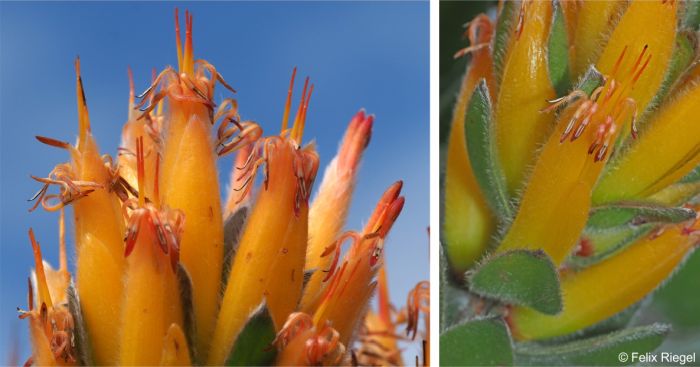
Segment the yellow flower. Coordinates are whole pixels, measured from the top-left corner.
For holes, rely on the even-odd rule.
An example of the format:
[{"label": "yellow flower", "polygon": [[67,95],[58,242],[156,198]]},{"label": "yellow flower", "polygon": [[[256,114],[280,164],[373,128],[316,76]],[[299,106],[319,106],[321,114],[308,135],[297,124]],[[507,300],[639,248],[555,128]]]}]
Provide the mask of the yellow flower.
[{"label": "yellow flower", "polygon": [[468,31],[469,38],[473,46],[473,58],[464,77],[452,118],[446,161],[442,236],[452,269],[456,274],[461,274],[471,266],[487,248],[491,233],[495,227],[495,219],[477,183],[468,154],[464,128],[466,108],[472,93],[480,78],[485,78],[490,91],[494,91],[493,84],[492,57],[486,48],[481,47],[491,40],[492,25],[487,16],[481,15],[471,22]]},{"label": "yellow flower", "polygon": [[[525,189],[516,217],[499,247],[499,252],[517,248],[542,249],[551,257],[555,264],[560,264],[572,250],[586,223],[591,202],[591,193],[604,167],[603,161],[608,157],[618,136],[621,132],[634,130],[635,116],[642,113],[659,88],[670,59],[675,37],[675,4],[658,2],[633,2],[624,14],[607,43],[596,65],[597,69],[607,77],[606,83],[591,94],[590,99],[582,98],[561,113],[555,130],[544,145]],[[665,19],[649,37],[637,38],[639,24],[649,24],[654,18],[660,16]]]},{"label": "yellow flower", "polygon": [[[58,165],[46,178],[33,177],[43,185],[33,200],[50,212],[74,205],[77,260],[76,288],[70,285],[65,249],[63,211],[60,223],[61,266],[56,272],[42,262],[39,247],[32,236],[36,267],[28,311],[21,311],[21,317],[29,319],[34,364],[162,365],[223,364],[273,360],[274,350],[251,348],[251,342],[270,347],[277,332],[278,364],[336,364],[348,360],[351,343],[364,316],[375,285],[374,278],[382,263],[382,245],[403,206],[400,181],[389,189],[356,244],[341,263],[355,271],[334,271],[340,258],[341,233],[348,212],[360,160],[370,138],[373,117],[361,111],[351,120],[336,159],[331,162],[312,210],[308,203],[320,162],[314,144],[302,145],[307,112],[313,90],[307,77],[295,117],[291,115],[292,93],[296,72],[294,68],[279,135],[263,136],[259,124],[241,118],[237,100],[228,98],[216,105],[213,100],[216,82],[235,92],[209,62],[193,59],[192,16],[186,11],[186,34],[183,46],[176,12],[178,71],[169,67],[153,77],[150,88],[136,97],[130,70],[129,114],[121,135],[117,160],[100,154],[92,134],[79,68],[76,60],[79,134],[76,146],[50,138],[36,137],[43,143],[70,151],[71,162]],[[223,210],[218,185],[217,158],[236,151],[238,155],[231,173],[231,187]],[[302,291],[307,283],[307,302],[302,308]],[[59,186],[58,194],[48,192],[51,186]],[[346,293],[338,285],[351,284]]]},{"label": "yellow flower", "polygon": [[697,231],[700,227],[697,222],[689,225],[685,223],[664,229],[661,234],[653,234],[636,242],[623,252],[609,259],[578,272],[563,272],[561,283],[564,305],[564,311],[556,315],[546,315],[524,307],[517,307],[512,310],[509,316],[511,331],[516,338],[522,340],[546,338],[568,334],[602,321],[622,311],[631,305],[637,303],[661,284],[700,242]]},{"label": "yellow flower", "polygon": [[[332,258],[328,256],[322,256],[328,246],[337,240],[344,226],[351,202],[360,161],[364,150],[369,142],[374,116],[365,114],[363,110],[356,114],[350,122],[336,157],[331,161],[326,169],[321,185],[317,194],[311,205],[309,213],[309,241],[305,271],[324,270],[330,266]],[[317,305],[318,299],[325,287],[323,271],[315,271],[306,285],[301,303],[301,309],[306,312],[311,312]]]},{"label": "yellow flower", "polygon": [[[265,164],[264,188],[255,200],[232,265],[213,337],[211,353],[208,360],[209,364],[222,364],[253,309],[265,299],[277,329],[281,328],[288,316],[296,307],[301,294],[308,233],[308,199],[318,168],[318,156],[313,145],[300,148],[308,104],[313,87],[307,92],[308,82],[307,78],[298,111],[291,130],[287,130],[287,120],[283,120],[281,134],[260,141],[254,148],[246,169],[250,175],[243,184],[249,186],[258,165]],[[289,99],[285,110],[289,111],[291,101]]]},{"label": "yellow flower", "polygon": [[405,200],[400,194],[403,182],[399,181],[392,185],[385,192],[361,234],[356,232],[349,232],[342,236],[338,240],[328,251],[335,251],[336,259],[340,254],[340,248],[346,240],[351,240],[351,246],[347,253],[337,266],[333,266],[328,276],[329,283],[325,290],[319,305],[313,314],[314,325],[324,325],[327,321],[340,335],[340,340],[343,345],[348,345],[366,309],[366,305],[373,293],[377,283],[374,278],[383,261],[383,242],[401,211]]},{"label": "yellow flower", "polygon": [[[181,210],[186,217],[181,243],[181,260],[191,278],[193,286],[193,305],[197,328],[197,351],[204,357],[208,351],[208,341],[211,337],[218,312],[218,296],[221,286],[221,273],[223,266],[223,218],[216,165],[217,153],[217,143],[211,138],[211,127],[215,122],[212,118],[214,87],[217,80],[223,81],[216,69],[204,60],[194,60],[192,33],[193,20],[191,14],[186,12],[186,33],[184,51],[181,46],[179,23],[176,10],[176,27],[179,73],[168,67],[157,77],[148,93],[156,93],[146,112],[154,108],[159,100],[165,98],[168,104],[163,126],[162,161],[160,165],[159,180],[162,185],[159,198],[164,205]],[[210,73],[210,80],[205,73]]]},{"label": "yellow flower", "polygon": [[139,138],[136,145],[139,197],[128,200],[124,205],[132,210],[129,217],[125,242],[125,255],[128,262],[124,281],[124,296],[119,339],[120,351],[119,363],[123,365],[154,365],[160,362],[165,346],[164,340],[172,324],[184,325],[183,306],[181,302],[177,271],[179,259],[180,241],[184,218],[181,212],[159,207],[158,203],[145,203],[145,181],[147,177],[157,181],[156,173],[146,176],[145,169],[143,138]]},{"label": "yellow flower", "polygon": [[[117,176],[116,170],[111,163],[111,158],[101,156],[95,140],[90,131],[90,121],[80,73],[80,59],[75,62],[76,74],[76,91],[78,103],[79,133],[78,140],[75,146],[49,138],[37,137],[42,143],[68,150],[72,159],[71,163],[58,164],[47,178],[33,178],[45,184],[36,198],[35,209],[40,203],[46,210],[53,211],[72,203],[74,208],[75,232],[77,256],[76,286],[81,295],[81,305],[87,328],[91,334],[93,355],[96,363],[105,364],[115,363],[117,359],[118,346],[112,332],[118,329],[121,311],[121,303],[123,288],[122,276],[124,272],[123,244],[124,224],[119,197],[116,190]],[[61,186],[59,195],[46,194],[50,184]],[[92,276],[95,272],[100,274],[99,280]]]},{"label": "yellow flower", "polygon": [[[20,319],[28,318],[30,335],[32,342],[32,356],[26,363],[31,364],[57,366],[67,366],[76,365],[77,359],[73,333],[75,326],[74,319],[68,307],[67,295],[70,277],[66,267],[66,256],[63,232],[60,233],[60,259],[61,265],[58,271],[53,270],[48,263],[44,262],[39,244],[36,240],[32,229],[29,229],[29,235],[34,255],[35,270],[28,282],[28,311],[20,310]],[[63,217],[61,217],[61,228],[63,221]],[[33,289],[37,290],[36,295]]]},{"label": "yellow flower", "polygon": [[[551,1],[502,2],[494,31],[485,15],[476,16],[467,29],[471,45],[457,54],[472,56],[453,117],[447,152],[442,240],[451,271],[466,282],[455,285],[466,289],[468,298],[492,297],[501,303],[513,336],[519,340],[543,339],[575,333],[604,320],[642,300],[668,278],[697,243],[697,224],[688,224],[689,217],[698,209],[692,200],[700,194],[698,129],[696,116],[700,113],[697,59],[693,37],[687,37],[686,8],[675,1]],[[503,288],[490,282],[492,275],[517,276],[518,283]],[[539,266],[552,277],[527,280],[527,273]],[[514,269],[507,266],[517,253],[531,264]],[[644,31],[649,24],[654,24],[654,32]],[[538,294],[547,301],[529,297]]]}]

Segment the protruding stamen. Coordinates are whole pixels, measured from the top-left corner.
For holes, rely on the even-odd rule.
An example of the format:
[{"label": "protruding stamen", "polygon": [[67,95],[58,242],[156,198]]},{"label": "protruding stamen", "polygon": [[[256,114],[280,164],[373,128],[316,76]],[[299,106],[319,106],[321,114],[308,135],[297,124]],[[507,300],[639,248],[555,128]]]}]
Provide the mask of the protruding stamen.
[{"label": "protruding stamen", "polygon": [[453,55],[453,59],[458,59],[465,56],[469,54],[480,50],[489,46],[489,42],[485,42],[485,43],[476,44],[468,47],[463,48],[459,50]]},{"label": "protruding stamen", "polygon": [[289,114],[290,114],[292,98],[294,84],[295,76],[297,71],[297,67],[294,67],[290,81],[287,98],[286,100],[284,113],[282,123],[281,133],[287,130],[288,126]]},{"label": "protruding stamen", "polygon": [[465,25],[466,29],[464,36],[468,37],[470,46],[457,51],[452,58],[456,59],[462,57],[470,53],[481,50],[489,46],[493,30],[493,26],[490,19],[484,14],[480,14],[471,21]]},{"label": "protruding stamen", "polygon": [[[645,45],[643,48],[642,52],[640,54],[633,65],[632,69],[630,71],[630,76],[631,74],[632,76],[639,66],[645,54],[648,49],[648,45]],[[644,67],[640,70],[640,71],[644,69]],[[644,63],[648,63],[648,61]]]},{"label": "protruding stamen", "polygon": [[306,77],[304,85],[301,100],[297,110],[296,116],[294,121],[290,135],[291,139],[297,143],[300,147],[302,141],[305,118],[306,109],[308,108],[308,99],[310,99],[310,93],[313,89],[313,86],[311,86],[311,90],[307,96],[307,90],[309,82],[309,77]]},{"label": "protruding stamen", "polygon": [[616,75],[619,68],[628,48],[628,46],[626,45],[616,61],[613,67],[611,74],[614,77]]},{"label": "protruding stamen", "polygon": [[298,142],[300,146],[301,144],[303,133],[305,128],[305,124],[308,108],[310,101],[314,88],[314,84],[311,84],[308,94],[304,102],[302,113],[301,117],[298,123],[299,123],[299,128],[297,129],[299,137],[298,138]]},{"label": "protruding stamen", "polygon": [[178,12],[178,8],[175,8],[175,24],[176,42],[177,50],[178,66],[179,70],[183,70],[183,65],[182,46],[180,28]]},{"label": "protruding stamen", "polygon": [[423,281],[418,283],[408,295],[406,308],[408,313],[406,331],[408,338],[415,339],[417,333],[419,316],[421,311],[427,315],[430,311],[430,283],[426,281]]},{"label": "protruding stamen", "polygon": [[186,10],[185,12],[186,30],[185,43],[183,59],[183,67],[185,68],[180,71],[185,73],[193,75],[194,71],[194,55],[192,37],[193,21],[193,17],[192,13]]},{"label": "protruding stamen", "polygon": [[136,146],[137,162],[137,178],[139,195],[138,199],[139,203],[139,207],[144,207],[145,203],[145,166],[143,140],[143,135],[137,138]]},{"label": "protruding stamen", "polygon": [[651,53],[647,58],[643,65],[635,75],[632,80],[632,84],[636,83],[636,82],[642,74],[644,70],[645,70],[649,63],[652,57]]},{"label": "protruding stamen", "polygon": [[341,235],[336,242],[335,242],[330,246],[324,249],[324,251],[321,255],[321,257],[324,257],[334,253],[334,257],[332,262],[328,270],[322,270],[327,273],[327,274],[323,280],[323,282],[327,282],[335,273],[336,268],[341,255],[341,249],[343,244],[350,240],[351,240],[350,244],[353,246],[360,242],[362,239],[359,233],[350,231]]}]

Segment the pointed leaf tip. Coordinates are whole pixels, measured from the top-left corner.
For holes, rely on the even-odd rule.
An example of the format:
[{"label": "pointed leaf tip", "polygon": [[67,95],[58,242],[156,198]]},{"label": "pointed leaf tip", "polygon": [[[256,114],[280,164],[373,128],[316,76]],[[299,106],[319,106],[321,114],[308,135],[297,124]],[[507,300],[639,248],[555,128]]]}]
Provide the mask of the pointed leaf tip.
[{"label": "pointed leaf tip", "polygon": [[501,218],[509,218],[513,215],[510,201],[507,193],[504,174],[499,164],[492,121],[492,105],[487,84],[485,79],[481,79],[473,92],[466,111],[465,124],[465,131],[469,158],[472,165],[475,177],[489,204],[495,212],[499,213]]},{"label": "pointed leaf tip", "polygon": [[550,80],[558,96],[566,95],[571,86],[570,73],[569,46],[565,18],[560,1],[553,1],[553,11],[552,22],[550,26],[550,32],[548,40],[548,65]]},{"label": "pointed leaf tip", "polygon": [[248,320],[236,340],[226,361],[225,365],[230,366],[264,366],[271,365],[276,358],[277,352],[272,343],[276,336],[275,327],[265,300],[250,314]]}]

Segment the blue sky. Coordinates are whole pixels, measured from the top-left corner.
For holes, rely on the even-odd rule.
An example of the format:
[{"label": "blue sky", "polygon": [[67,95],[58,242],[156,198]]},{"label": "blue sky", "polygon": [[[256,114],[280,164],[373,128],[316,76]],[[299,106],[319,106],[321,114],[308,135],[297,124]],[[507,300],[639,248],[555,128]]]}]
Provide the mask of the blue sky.
[{"label": "blue sky", "polygon": [[[366,153],[349,219],[349,228],[361,228],[384,189],[397,179],[403,179],[407,203],[385,248],[393,301],[403,305],[407,291],[418,281],[429,278],[426,226],[429,222],[429,45],[428,2],[253,3],[177,3],[178,8],[194,12],[195,57],[210,60],[236,90],[243,118],[257,120],[269,133],[278,129],[291,70],[296,65],[301,76],[310,75],[315,85],[304,139],[316,139],[323,167],[333,156],[348,120],[361,107],[376,115],[372,141]],[[33,227],[49,262],[57,264],[57,214],[38,211],[28,214],[28,200],[40,187],[28,177],[32,174],[43,176],[56,164],[68,160],[64,152],[41,145],[33,139],[36,134],[73,142],[77,131],[77,119],[73,62],[79,54],[93,131],[103,151],[115,154],[122,125],[126,121],[128,88],[126,66],[133,67],[138,92],[146,88],[152,70],[176,64],[173,22],[173,3],[13,3],[1,2],[0,7],[0,333],[0,365],[5,363],[14,338],[20,337],[21,361],[29,355],[26,325],[16,318],[16,306],[26,307],[26,279],[33,264],[26,230]],[[221,183],[227,179],[232,157],[219,161]]]}]

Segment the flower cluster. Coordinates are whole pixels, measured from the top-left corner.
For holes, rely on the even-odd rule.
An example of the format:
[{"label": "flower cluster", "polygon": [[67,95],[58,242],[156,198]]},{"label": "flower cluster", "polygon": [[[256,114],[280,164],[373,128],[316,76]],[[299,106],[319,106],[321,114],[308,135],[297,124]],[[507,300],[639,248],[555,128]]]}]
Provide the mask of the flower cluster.
[{"label": "flower cluster", "polygon": [[[309,202],[320,163],[314,144],[303,144],[303,135],[313,87],[306,78],[298,109],[291,111],[296,68],[292,75],[279,134],[266,135],[256,122],[242,119],[235,98],[214,102],[216,85],[236,93],[212,64],[194,58],[192,35],[193,17],[186,11],[186,36],[182,44],[177,9],[175,13],[178,68],[168,67],[155,76],[147,90],[136,97],[130,72],[129,113],[116,159],[101,153],[92,134],[79,60],[75,63],[79,130],[76,145],[45,137],[36,137],[42,143],[68,151],[71,161],[57,166],[47,177],[33,177],[43,186],[34,198],[34,207],[61,212],[61,265],[57,272],[43,261],[40,248],[30,231],[36,266],[29,284],[29,306],[19,317],[29,319],[33,350],[30,362],[39,365],[187,365],[191,364],[240,365],[292,364],[297,365],[336,364],[353,359],[356,342],[384,263],[383,244],[404,206],[401,180],[388,187],[363,231],[343,233],[361,159],[370,139],[374,117],[360,110],[351,120],[336,157],[330,163],[314,200]],[[67,271],[63,210],[72,205],[76,256],[75,278]],[[227,200],[220,199],[217,158],[236,153]]]},{"label": "flower cluster", "polygon": [[454,109],[445,162],[442,227],[442,243],[454,282],[472,301],[464,314],[474,316],[493,315],[505,321],[514,340],[525,341],[586,334],[581,331],[604,321],[638,303],[665,281],[698,244],[697,197],[700,192],[700,123],[700,66],[697,57],[698,4],[678,1],[501,1],[496,22],[482,13],[469,23],[465,34],[472,44],[455,55],[471,57]]}]

